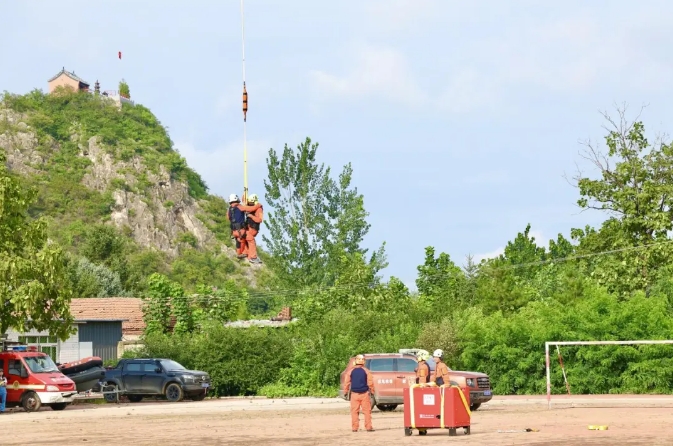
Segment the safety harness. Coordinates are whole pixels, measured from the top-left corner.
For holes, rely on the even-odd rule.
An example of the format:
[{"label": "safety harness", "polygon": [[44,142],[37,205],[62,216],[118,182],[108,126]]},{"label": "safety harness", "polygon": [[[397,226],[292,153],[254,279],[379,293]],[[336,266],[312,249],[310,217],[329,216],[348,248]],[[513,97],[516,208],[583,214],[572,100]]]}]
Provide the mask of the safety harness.
[{"label": "safety harness", "polygon": [[228,216],[230,223],[230,227],[233,232],[238,230],[245,229],[245,213],[236,206],[230,206],[228,212]]},{"label": "safety harness", "polygon": [[[261,223],[258,223],[253,220],[248,216],[246,222],[247,226],[257,231],[259,231],[261,226]],[[263,209],[261,205],[259,209]]]}]

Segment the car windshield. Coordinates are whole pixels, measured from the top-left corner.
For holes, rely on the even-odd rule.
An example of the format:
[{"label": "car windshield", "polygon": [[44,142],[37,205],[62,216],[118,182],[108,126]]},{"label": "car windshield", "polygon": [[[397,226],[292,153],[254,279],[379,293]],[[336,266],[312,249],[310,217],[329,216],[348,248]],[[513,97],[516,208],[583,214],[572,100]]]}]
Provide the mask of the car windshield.
[{"label": "car windshield", "polygon": [[173,371],[174,370],[187,370],[182,365],[172,360],[161,360],[160,362],[164,369],[167,370]]},{"label": "car windshield", "polygon": [[29,368],[33,373],[41,373],[54,372],[59,371],[57,367],[50,357],[45,355],[46,356],[28,356],[23,358],[25,362]]}]

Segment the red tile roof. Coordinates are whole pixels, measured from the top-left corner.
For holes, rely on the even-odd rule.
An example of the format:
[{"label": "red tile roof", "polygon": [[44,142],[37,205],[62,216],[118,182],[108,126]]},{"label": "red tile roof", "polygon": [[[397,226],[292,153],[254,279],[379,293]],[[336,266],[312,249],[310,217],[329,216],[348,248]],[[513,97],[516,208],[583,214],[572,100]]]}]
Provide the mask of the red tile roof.
[{"label": "red tile roof", "polygon": [[125,320],[122,324],[122,332],[126,335],[141,335],[146,327],[143,318],[143,302],[140,298],[124,297],[110,297],[108,298],[73,298],[71,304],[71,314],[75,320],[102,320],[121,319]]}]

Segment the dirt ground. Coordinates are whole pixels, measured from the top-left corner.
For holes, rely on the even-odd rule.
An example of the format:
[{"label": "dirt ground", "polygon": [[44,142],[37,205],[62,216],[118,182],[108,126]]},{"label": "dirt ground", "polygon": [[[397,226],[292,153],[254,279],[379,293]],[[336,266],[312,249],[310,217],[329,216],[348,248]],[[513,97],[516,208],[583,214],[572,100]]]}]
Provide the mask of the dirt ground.
[{"label": "dirt ground", "polygon": [[[348,402],[337,399],[222,399],[199,402],[166,403],[78,404],[58,413],[45,408],[36,413],[26,413],[16,409],[0,416],[0,429],[3,433],[1,445],[61,445],[74,443],[144,445],[319,445],[430,444],[442,437],[442,443],[478,445],[673,445],[673,397],[554,397],[552,410],[548,410],[545,397],[498,397],[473,413],[471,435],[465,436],[460,429],[457,437],[449,437],[446,430],[431,430],[423,438],[415,431],[413,436],[405,438],[403,428],[403,405],[393,412],[382,413],[375,409],[373,416],[375,432],[365,432],[362,423],[360,432],[351,433]],[[609,425],[608,431],[588,431],[589,424]],[[505,433],[498,430],[521,430],[527,428],[539,429],[539,432],[519,433]]]}]

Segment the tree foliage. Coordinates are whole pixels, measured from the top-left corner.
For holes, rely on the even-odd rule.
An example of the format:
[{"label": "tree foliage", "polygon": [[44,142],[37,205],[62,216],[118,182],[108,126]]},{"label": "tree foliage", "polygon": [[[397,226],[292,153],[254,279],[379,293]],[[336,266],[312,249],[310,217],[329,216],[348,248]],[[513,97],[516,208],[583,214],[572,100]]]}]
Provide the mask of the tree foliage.
[{"label": "tree foliage", "polygon": [[61,339],[66,339],[71,332],[72,317],[70,313],[71,285],[64,267],[65,260],[63,252],[59,246],[47,240],[45,220],[41,219],[33,220],[28,216],[28,209],[36,197],[36,191],[22,186],[17,178],[11,176],[5,167],[6,157],[0,152],[0,333],[5,333],[10,327],[22,331],[31,328],[38,330],[48,330]]},{"label": "tree foliage", "polygon": [[[357,192],[357,188],[351,188],[352,168],[350,164],[346,165],[337,180],[331,177],[331,169],[317,162],[318,145],[308,138],[293,150],[286,144],[281,156],[272,148],[267,159],[268,178],[265,182],[267,204],[274,210],[266,212],[266,226],[270,236],[263,235],[263,239],[271,256],[269,263],[281,284],[288,288],[315,286],[333,286],[338,279],[342,256],[365,256],[368,250],[362,247],[362,242],[370,227],[366,220],[368,214],[365,210],[363,196]],[[365,261],[375,274],[386,265],[382,246]]]},{"label": "tree foliage", "polygon": [[124,80],[123,80],[119,82],[119,95],[127,99],[131,99],[130,93],[130,89],[128,83]]},{"label": "tree foliage", "polygon": [[647,288],[658,279],[659,266],[670,264],[673,259],[673,248],[668,234],[673,228],[673,146],[660,138],[653,143],[646,137],[644,124],[640,121],[631,122],[626,119],[625,110],[619,110],[617,120],[606,115],[608,133],[605,138],[607,152],[602,151],[589,142],[583,156],[600,172],[600,177],[593,179],[579,174],[575,177],[580,195],[578,205],[583,209],[599,210],[607,213],[609,217],[598,230],[589,227],[572,231],[573,238],[580,242],[579,254],[614,251],[614,255],[597,257],[587,261],[595,278],[610,290],[625,296],[634,291]]}]

